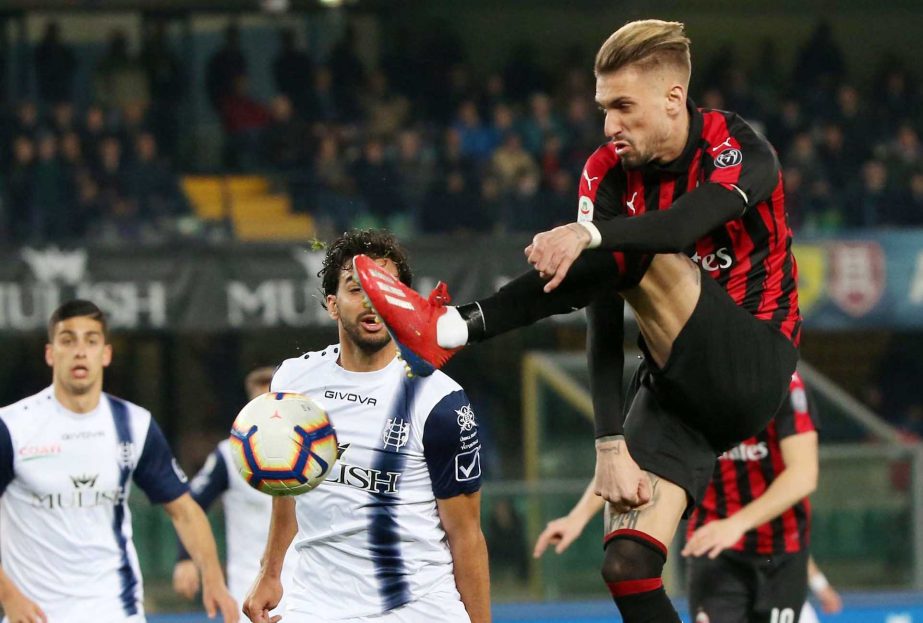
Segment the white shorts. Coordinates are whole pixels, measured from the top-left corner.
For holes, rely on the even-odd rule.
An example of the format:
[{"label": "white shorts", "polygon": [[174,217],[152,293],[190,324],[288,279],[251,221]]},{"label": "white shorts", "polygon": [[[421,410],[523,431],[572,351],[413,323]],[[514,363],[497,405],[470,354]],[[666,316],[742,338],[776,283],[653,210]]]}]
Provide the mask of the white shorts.
[{"label": "white shorts", "polygon": [[470,618],[457,593],[435,592],[383,614],[343,619],[328,619],[320,618],[314,614],[290,611],[283,615],[282,623],[432,623],[437,621],[441,623],[470,623]]}]

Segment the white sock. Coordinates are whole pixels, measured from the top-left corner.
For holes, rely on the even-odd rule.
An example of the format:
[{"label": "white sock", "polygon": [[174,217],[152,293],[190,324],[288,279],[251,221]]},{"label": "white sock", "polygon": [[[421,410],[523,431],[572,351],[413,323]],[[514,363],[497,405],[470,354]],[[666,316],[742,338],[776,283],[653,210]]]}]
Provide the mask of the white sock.
[{"label": "white sock", "polygon": [[458,348],[467,344],[469,334],[467,325],[455,306],[447,306],[446,312],[437,319],[436,336],[437,334],[437,343],[440,347],[450,349]]}]

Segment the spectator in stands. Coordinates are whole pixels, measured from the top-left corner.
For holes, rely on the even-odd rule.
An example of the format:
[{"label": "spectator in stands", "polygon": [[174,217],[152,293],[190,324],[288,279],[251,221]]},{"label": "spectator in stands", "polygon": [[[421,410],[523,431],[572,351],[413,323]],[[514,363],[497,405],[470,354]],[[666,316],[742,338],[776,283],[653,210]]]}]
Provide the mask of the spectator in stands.
[{"label": "spectator in stands", "polygon": [[876,134],[873,120],[858,90],[852,84],[844,84],[837,90],[836,109],[833,116],[838,125],[843,128],[845,145],[847,149],[859,163],[864,162],[871,154],[871,150]]},{"label": "spectator in stands", "polygon": [[464,172],[466,178],[474,179],[478,172],[477,162],[464,154],[461,145],[461,136],[458,130],[452,126],[444,130],[442,145],[439,154],[438,168],[443,174],[450,170],[457,169]]},{"label": "spectator in stands", "polygon": [[853,180],[858,171],[860,160],[857,160],[857,154],[847,148],[845,135],[842,127],[835,120],[824,123],[820,131],[820,143],[817,148],[818,157],[823,164],[825,176],[833,188],[840,189],[845,189]]},{"label": "spectator in stands", "polygon": [[33,201],[34,185],[34,172],[36,156],[35,144],[30,136],[20,135],[13,140],[12,163],[5,180],[5,200],[7,224],[12,241],[19,244],[33,240],[37,237],[38,225]]},{"label": "spectator in stands", "polygon": [[53,105],[51,119],[51,126],[54,133],[59,138],[67,133],[72,132],[76,129],[75,109],[73,104],[68,101],[60,101]]},{"label": "spectator in stands", "polygon": [[334,77],[333,88],[340,110],[346,120],[352,121],[357,117],[359,109],[358,96],[366,80],[366,71],[356,52],[356,40],[355,31],[352,25],[348,25],[343,36],[330,52],[328,65]]},{"label": "spectator in stands", "polygon": [[107,51],[97,64],[94,75],[95,97],[100,104],[111,109],[120,110],[131,102],[140,101],[146,106],[149,101],[148,82],[143,67],[137,58],[130,53],[127,36],[123,30],[115,30],[110,33]]},{"label": "spectator in stands", "polygon": [[515,112],[512,106],[506,103],[502,102],[495,105],[492,109],[492,123],[489,130],[491,147],[492,152],[501,144],[503,138],[508,133],[517,131],[517,120]]},{"label": "spectator in stands", "polygon": [[542,227],[548,227],[573,221],[575,212],[575,203],[574,198],[577,193],[575,182],[575,176],[569,171],[562,169],[555,172],[546,182],[546,186],[541,193],[539,218],[543,221]]},{"label": "spectator in stands", "polygon": [[861,175],[858,181],[847,194],[844,204],[845,210],[845,222],[848,226],[857,227],[873,227],[891,224],[897,220],[895,209],[897,205],[897,198],[890,187],[887,168],[880,160],[869,160],[862,166]]},{"label": "spectator in stands", "polygon": [[874,99],[873,103],[876,110],[875,115],[881,127],[886,128],[893,127],[894,120],[920,118],[920,100],[916,91],[916,87],[907,70],[903,59],[893,54],[887,54],[882,60],[881,69],[875,81],[875,87],[872,91]]},{"label": "spectator in stands", "polygon": [[266,162],[273,170],[288,174],[304,166],[311,158],[312,138],[308,127],[297,114],[289,97],[283,94],[273,98],[270,105],[270,118],[264,132],[264,157]]},{"label": "spectator in stands", "polygon": [[557,173],[561,171],[563,167],[563,142],[560,135],[551,133],[545,136],[543,145],[539,159],[539,165],[541,173],[542,188],[550,188],[553,180]]},{"label": "spectator in stands", "polygon": [[247,62],[240,46],[240,31],[237,23],[231,22],[226,28],[223,46],[213,54],[209,60],[206,68],[205,83],[207,95],[213,108],[219,115],[223,115],[224,100],[235,94],[235,86],[239,77],[247,75]]},{"label": "spectator in stands", "polygon": [[263,159],[267,166],[282,178],[291,197],[293,207],[296,212],[307,212],[311,209],[310,202],[313,184],[313,177],[310,165],[314,144],[313,136],[308,126],[297,114],[287,95],[277,95],[271,102],[269,123],[263,132]]},{"label": "spectator in stands", "polygon": [[530,154],[523,149],[522,140],[518,134],[510,133],[505,136],[501,145],[494,153],[491,162],[491,173],[496,176],[504,192],[511,192],[517,185],[522,174],[527,173],[538,174],[538,166]]},{"label": "spectator in stands", "polygon": [[316,205],[315,216],[321,229],[334,232],[341,232],[349,228],[359,208],[355,193],[355,182],[350,176],[344,159],[341,153],[340,143],[335,133],[327,132],[321,136],[314,162],[315,203]]},{"label": "spectator in stands", "polygon": [[789,96],[784,98],[780,104],[777,113],[769,117],[767,124],[767,134],[780,154],[786,154],[790,149],[795,136],[806,131],[810,125],[804,114],[801,105],[797,98]]},{"label": "spectator in stands", "polygon": [[166,160],[159,156],[155,136],[149,132],[141,132],[134,141],[134,157],[129,165],[125,167],[123,184],[126,197],[137,205],[139,217],[163,230],[170,229],[172,220],[190,213],[189,207],[179,185],[179,179]]},{"label": "spectator in stands", "polygon": [[310,106],[306,119],[309,123],[322,124],[331,124],[340,123],[345,119],[345,115],[338,101],[333,88],[333,76],[329,68],[325,66],[320,66],[315,71],[312,91],[310,95]]},{"label": "spectator in stands", "polygon": [[48,104],[73,100],[73,83],[77,68],[77,59],[72,50],[61,41],[59,24],[51,20],[45,26],[43,38],[34,51],[34,60],[38,95],[42,102]]},{"label": "spectator in stands", "polygon": [[489,75],[485,81],[483,97],[481,103],[481,109],[491,111],[496,110],[497,106],[508,104],[509,97],[506,91],[506,85],[503,76],[498,72],[494,72]]},{"label": "spectator in stands", "polygon": [[223,98],[221,106],[221,116],[227,139],[225,157],[225,164],[233,169],[253,169],[259,165],[263,131],[270,122],[270,113],[264,105],[251,96],[249,89],[249,78],[244,74],[240,74],[234,79],[233,90]]},{"label": "spectator in stands", "polygon": [[16,109],[16,118],[14,124],[14,134],[21,136],[27,136],[34,139],[38,133],[40,128],[38,108],[35,102],[31,100],[22,100],[18,105]]},{"label": "spectator in stands", "polygon": [[121,109],[119,135],[123,142],[123,149],[125,153],[134,153],[136,139],[143,133],[148,132],[154,132],[148,116],[148,109],[144,102],[139,100],[135,100],[128,103]]},{"label": "spectator in stands", "polygon": [[296,33],[293,28],[285,28],[279,32],[280,49],[272,63],[272,69],[275,86],[278,92],[288,97],[298,115],[302,117],[310,114],[311,102],[310,90],[314,80],[314,64],[310,56],[304,50],[297,48]]},{"label": "spectator in stands", "polygon": [[147,31],[140,56],[140,60],[146,75],[151,102],[151,126],[163,154],[172,159],[176,159],[180,111],[186,90],[186,77],[179,58],[171,48],[167,36],[167,23],[158,19]]},{"label": "spectator in stands", "polygon": [[462,156],[477,162],[481,162],[489,158],[496,145],[493,134],[482,122],[476,103],[473,99],[466,99],[459,106],[455,120],[452,127],[458,134]]},{"label": "spectator in stands", "polygon": [[454,234],[486,231],[489,226],[489,222],[481,211],[483,206],[477,201],[477,195],[463,169],[456,168],[450,170],[443,178],[437,181],[428,196],[420,215],[419,227],[422,232],[432,234]]},{"label": "spectator in stands", "polygon": [[371,137],[365,141],[360,158],[353,164],[351,174],[355,180],[361,198],[369,214],[379,226],[387,224],[394,217],[399,215],[404,208],[398,189],[400,184],[396,168],[386,159],[384,144],[379,138]]},{"label": "spectator in stands", "polygon": [[566,134],[565,144],[568,148],[568,168],[573,171],[580,171],[591,153],[604,141],[604,137],[600,131],[598,118],[593,114],[592,102],[583,96],[573,96],[567,102],[566,114],[563,122]]},{"label": "spectator in stands", "polygon": [[923,165],[923,145],[916,129],[910,122],[903,122],[897,129],[893,139],[884,146],[883,153],[884,161],[888,169],[889,175],[895,186],[906,187],[912,174]]},{"label": "spectator in stands", "polygon": [[433,182],[435,174],[435,155],[430,147],[424,144],[423,138],[417,129],[405,129],[399,134],[397,144],[397,155],[395,165],[398,177],[399,191],[403,203],[414,221],[419,223],[419,216],[424,206],[424,199]]},{"label": "spectator in stands", "polygon": [[405,96],[395,93],[390,89],[386,75],[380,71],[374,71],[369,76],[367,88],[365,89],[361,105],[363,109],[367,132],[386,140],[391,140],[407,122],[410,111],[410,104]]},{"label": "spectator in stands", "polygon": [[60,136],[59,140],[60,144],[59,152],[62,162],[66,168],[73,170],[80,168],[86,168],[87,164],[85,160],[80,138],[79,134],[74,131],[69,131]]},{"label": "spectator in stands", "polygon": [[522,169],[516,174],[514,187],[507,195],[505,199],[501,225],[503,230],[509,232],[527,232],[544,231],[550,224],[541,201],[540,190],[541,182],[540,175],[537,169]]},{"label": "spectator in stands", "polygon": [[95,166],[98,162],[99,158],[99,147],[106,135],[107,127],[105,114],[101,106],[93,104],[86,109],[81,139],[84,156],[90,164]]},{"label": "spectator in stands", "polygon": [[35,239],[42,242],[73,240],[76,219],[72,204],[72,197],[69,193],[67,174],[58,157],[58,148],[55,136],[49,132],[44,132],[38,137],[36,150],[37,154],[36,160],[32,173],[33,188],[32,195],[33,222]]},{"label": "spectator in stands", "polygon": [[900,207],[895,224],[914,227],[923,227],[923,169],[916,169],[912,174],[899,202]]},{"label": "spectator in stands", "polygon": [[539,92],[531,95],[529,101],[530,114],[522,121],[520,131],[523,141],[523,147],[531,154],[536,157],[541,153],[545,139],[548,135],[563,137],[563,128],[552,108],[552,101],[546,93]]}]

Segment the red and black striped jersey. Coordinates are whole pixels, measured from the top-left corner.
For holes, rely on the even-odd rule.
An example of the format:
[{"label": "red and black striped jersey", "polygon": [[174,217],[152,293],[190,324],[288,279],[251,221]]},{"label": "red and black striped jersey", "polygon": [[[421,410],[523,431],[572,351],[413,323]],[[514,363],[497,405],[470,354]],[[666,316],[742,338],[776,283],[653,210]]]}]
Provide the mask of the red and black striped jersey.
[{"label": "red and black striped jersey", "polygon": [[797,268],[791,249],[792,237],[785,206],[780,165],[772,145],[735,113],[697,108],[691,100],[687,103],[691,118],[689,138],[681,156],[669,164],[651,163],[635,169],[624,170],[612,143],[602,146],[588,159],[579,182],[578,221],[606,221],[620,216],[629,217],[640,215],[648,211],[669,209],[678,198],[704,184],[717,184],[741,194],[747,207],[741,216],[712,230],[686,250],[687,254],[724,287],[734,301],[759,319],[769,322],[797,346],[800,340],[801,322],[797,291]]},{"label": "red and black striped jersey", "polygon": [[[764,431],[742,442],[719,457],[713,476],[699,505],[690,517],[687,527],[687,538],[691,537],[695,530],[709,522],[729,517],[761,495],[785,468],[780,443],[786,437],[820,430],[815,412],[810,406],[803,382],[797,372],[793,375],[788,398]],[[735,551],[763,555],[799,552],[808,546],[810,529],[810,500],[805,498],[774,519],[747,532],[731,549]]]}]

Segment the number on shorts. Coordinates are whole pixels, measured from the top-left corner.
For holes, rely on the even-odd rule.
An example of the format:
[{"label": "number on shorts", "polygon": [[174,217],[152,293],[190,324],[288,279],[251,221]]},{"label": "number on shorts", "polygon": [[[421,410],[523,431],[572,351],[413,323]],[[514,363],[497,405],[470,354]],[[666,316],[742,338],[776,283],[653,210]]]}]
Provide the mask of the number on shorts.
[{"label": "number on shorts", "polygon": [[795,623],[795,616],[792,608],[778,609],[780,608],[773,608],[771,612],[771,623]]}]

